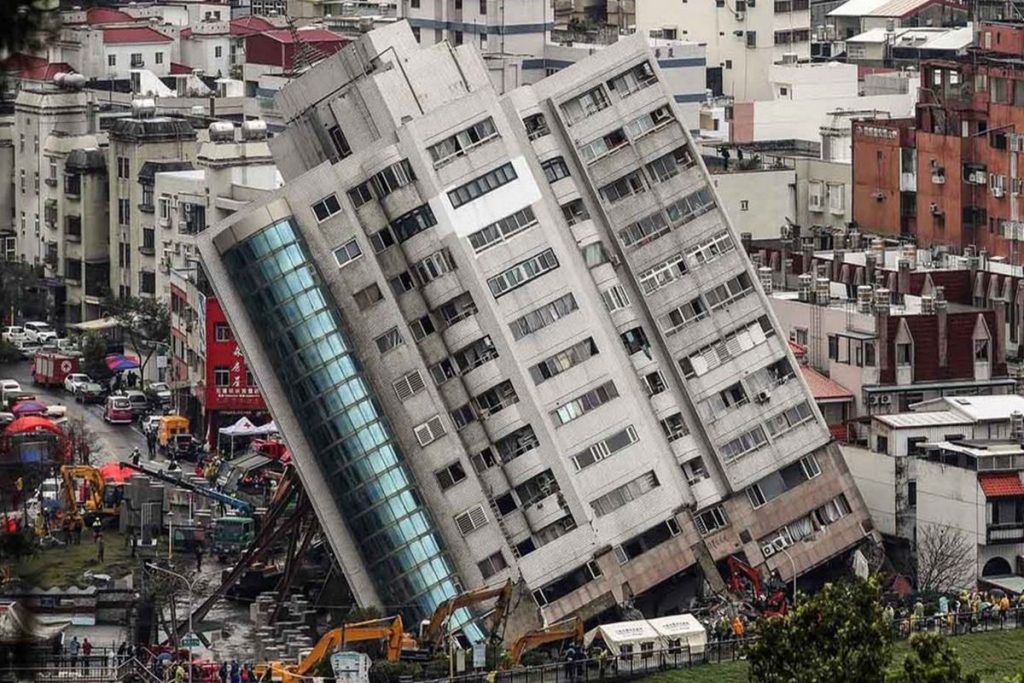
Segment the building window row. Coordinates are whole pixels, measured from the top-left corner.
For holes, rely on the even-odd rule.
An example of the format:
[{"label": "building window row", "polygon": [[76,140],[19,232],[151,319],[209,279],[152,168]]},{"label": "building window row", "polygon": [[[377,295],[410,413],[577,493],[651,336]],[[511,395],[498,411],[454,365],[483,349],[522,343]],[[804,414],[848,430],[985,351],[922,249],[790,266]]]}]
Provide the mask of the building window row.
[{"label": "building window row", "polygon": [[421,286],[425,285],[434,280],[456,269],[456,265],[447,248],[445,248],[431,254],[413,265],[413,270]]},{"label": "building window row", "polygon": [[646,172],[652,184],[662,183],[678,175],[682,171],[694,166],[695,162],[689,149],[684,145],[650,162],[645,166]]},{"label": "building window row", "polygon": [[616,559],[620,565],[624,564],[655,548],[681,533],[681,529],[674,518],[670,518],[621,543],[614,548]]},{"label": "building window row", "polygon": [[396,348],[405,344],[405,341],[397,327],[393,327],[383,334],[379,336],[374,340],[379,352],[383,355]]},{"label": "building window row", "polygon": [[506,163],[447,193],[454,209],[458,208],[513,181],[518,177],[511,163]]},{"label": "building window row", "polygon": [[607,184],[599,189],[599,193],[604,200],[609,204],[614,204],[626,198],[646,192],[646,185],[639,170],[634,170]]},{"label": "building window row", "polygon": [[616,284],[601,292],[601,297],[606,309],[610,313],[627,307],[631,304],[628,294],[623,286]]},{"label": "building window row", "polygon": [[561,105],[562,114],[570,126],[589,117],[610,106],[610,101],[602,86],[600,85],[569,100]]},{"label": "building window row", "polygon": [[540,443],[531,425],[526,425],[494,442],[493,448],[488,447],[470,458],[476,472],[482,472],[499,463],[506,464],[526,453],[539,447]]},{"label": "building window row", "polygon": [[383,299],[383,295],[380,288],[375,282],[353,293],[353,298],[357,306],[361,310],[365,310]]},{"label": "building window row", "polygon": [[429,370],[435,384],[440,385],[452,378],[466,373],[498,357],[498,353],[489,336],[484,336],[446,358],[431,366]]},{"label": "building window row", "polygon": [[521,507],[526,508],[560,492],[560,488],[551,470],[547,469],[519,484],[514,487],[517,496]]},{"label": "building window row", "polygon": [[578,310],[578,304],[572,293],[568,293],[541,306],[512,321],[509,325],[514,340],[520,340],[546,327]]},{"label": "building window row", "polygon": [[550,128],[543,113],[537,113],[523,118],[523,122],[529,140],[533,141],[550,134]]},{"label": "building window row", "polygon": [[763,553],[766,558],[814,534],[816,530],[827,527],[850,514],[852,510],[844,494],[841,494],[824,505],[817,508],[809,514],[785,525],[759,540]]},{"label": "building window row", "polygon": [[519,402],[519,398],[510,380],[506,380],[474,397],[473,403],[479,414],[485,418],[496,414],[505,408]]},{"label": "building window row", "polygon": [[707,317],[709,313],[706,305],[701,297],[698,296],[677,307],[661,317],[658,322],[666,335],[674,334],[687,325]]},{"label": "building window row", "polygon": [[476,314],[478,309],[472,296],[469,292],[463,292],[442,304],[435,310],[435,314],[440,317],[446,327],[449,327]]},{"label": "building window row", "polygon": [[456,461],[435,472],[435,477],[441,490],[445,491],[466,480],[467,476],[466,472],[461,462]]},{"label": "building window row", "polygon": [[803,483],[820,475],[821,471],[814,454],[810,454],[797,461],[761,479],[747,488],[747,496],[753,508],[757,509]]},{"label": "building window row", "polygon": [[679,361],[684,377],[689,378],[702,376],[723,364],[762,343],[774,334],[774,328],[767,316],[762,316],[755,321],[737,328],[723,337],[693,352]]},{"label": "building window row", "polygon": [[628,425],[627,427],[608,436],[571,457],[575,470],[580,471],[607,458],[633,444],[638,442],[639,439],[634,425]]},{"label": "building window row", "polygon": [[580,156],[585,163],[590,164],[628,145],[629,141],[622,128],[618,128],[597,139],[583,145],[579,147]]},{"label": "building window row", "polygon": [[601,572],[595,561],[588,561],[587,563],[549,583],[543,587],[532,592],[534,600],[538,606],[543,607],[573,592],[601,576]]},{"label": "building window row", "polygon": [[360,248],[356,239],[353,238],[334,250],[333,254],[339,267],[342,267],[361,257],[362,253]]},{"label": "building window row", "polygon": [[624,130],[631,140],[635,141],[667,125],[675,119],[669,106],[663,105],[625,124]]},{"label": "building window row", "polygon": [[681,413],[677,412],[666,417],[660,420],[660,424],[666,438],[670,443],[690,434],[690,432]]},{"label": "building window row", "polygon": [[404,159],[375,174],[368,180],[349,190],[348,195],[356,209],[374,198],[381,200],[396,190],[410,184],[417,179],[409,161]]},{"label": "building window row", "polygon": [[712,311],[720,309],[745,296],[754,289],[749,276],[745,271],[734,277],[704,293],[705,299]]},{"label": "building window row", "polygon": [[431,146],[427,150],[433,161],[435,169],[466,153],[473,148],[497,137],[498,133],[492,118],[488,117],[467,128]]},{"label": "building window row", "polygon": [[645,60],[607,81],[608,88],[621,98],[625,98],[657,82],[657,77],[650,62]]},{"label": "building window row", "polygon": [[761,448],[769,443],[762,427],[758,425],[722,446],[721,451],[722,460],[727,464],[734,462],[743,456]]},{"label": "building window row", "polygon": [[558,268],[558,261],[551,248],[539,253],[488,279],[488,286],[495,300],[552,270]]},{"label": "building window row", "polygon": [[537,385],[570,369],[582,363],[598,353],[597,345],[591,337],[569,347],[530,367],[529,372],[534,381]]},{"label": "building window row", "polygon": [[602,517],[615,511],[660,486],[660,483],[654,471],[649,471],[601,496],[590,503],[596,517]]},{"label": "building window row", "polygon": [[694,515],[694,524],[701,536],[707,536],[713,534],[729,525],[729,521],[724,508],[720,505]]},{"label": "building window row", "polygon": [[810,40],[810,28],[803,28],[801,29],[774,31],[774,45],[784,45],[807,42]]},{"label": "building window row", "polygon": [[335,194],[331,194],[312,205],[312,210],[318,223],[321,223],[341,211],[340,202]]},{"label": "building window row", "polygon": [[544,173],[546,180],[550,185],[561,179],[570,177],[570,171],[563,157],[559,156],[546,160],[541,163],[541,167]]},{"label": "building window row", "polygon": [[552,416],[557,426],[561,426],[579,418],[618,397],[619,395],[613,381],[608,381],[594,388],[575,398],[568,401],[552,412]]},{"label": "building window row", "polygon": [[513,236],[520,233],[537,224],[537,220],[531,207],[527,207],[486,226],[468,236],[469,241],[474,250],[478,254],[496,245],[507,241]]},{"label": "building window row", "polygon": [[688,272],[686,263],[681,253],[677,253],[643,271],[637,275],[638,283],[644,295],[649,295],[680,278]]},{"label": "building window row", "polygon": [[765,424],[768,433],[773,439],[798,426],[813,419],[814,415],[809,403],[802,402],[775,415],[768,419]]},{"label": "building window row", "polygon": [[635,248],[651,242],[667,234],[674,228],[689,222],[713,209],[715,205],[710,190],[704,187],[668,205],[664,211],[660,210],[618,231],[619,238],[625,248]]},{"label": "building window row", "polygon": [[390,229],[399,243],[404,242],[413,236],[437,224],[436,218],[429,205],[425,204],[410,211],[396,219],[390,224]]},{"label": "building window row", "polygon": [[563,216],[570,227],[580,222],[590,218],[582,199],[577,198],[561,206]]},{"label": "building window row", "polygon": [[722,231],[699,243],[687,252],[688,259],[697,265],[704,265],[716,259],[723,254],[731,252],[735,249],[735,244],[732,238],[727,231]]}]

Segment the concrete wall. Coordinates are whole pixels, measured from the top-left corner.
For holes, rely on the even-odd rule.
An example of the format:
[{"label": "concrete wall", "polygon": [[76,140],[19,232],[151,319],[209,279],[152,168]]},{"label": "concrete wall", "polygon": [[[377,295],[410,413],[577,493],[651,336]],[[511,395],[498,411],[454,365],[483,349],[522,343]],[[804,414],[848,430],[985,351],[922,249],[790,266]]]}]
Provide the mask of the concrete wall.
[{"label": "concrete wall", "polygon": [[880,532],[887,535],[896,534],[895,485],[895,458],[851,445],[842,445],[841,449],[846,463],[863,498],[870,512],[872,520]]},{"label": "concrete wall", "polygon": [[779,227],[786,224],[786,220],[794,220],[797,214],[795,203],[796,172],[786,169],[714,174],[711,181],[719,193],[723,207],[740,233],[750,233],[754,239],[771,239],[778,235]]}]

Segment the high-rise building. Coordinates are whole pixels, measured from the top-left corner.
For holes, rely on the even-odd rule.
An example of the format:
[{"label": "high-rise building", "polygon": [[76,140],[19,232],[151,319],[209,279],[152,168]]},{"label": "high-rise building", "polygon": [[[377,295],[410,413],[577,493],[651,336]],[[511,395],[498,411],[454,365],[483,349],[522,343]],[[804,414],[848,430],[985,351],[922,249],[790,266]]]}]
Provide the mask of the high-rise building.
[{"label": "high-rise building", "polygon": [[270,145],[287,184],[273,195],[199,235],[199,250],[213,287],[291,450],[304,485],[358,602],[406,606],[406,617],[418,618],[454,591],[515,576],[532,592],[539,615],[550,622],[573,613],[591,616],[632,597],[641,605],[684,606],[676,580],[703,571],[717,579],[715,562],[734,554],[788,577],[810,571],[874,535],[868,513],[811,397],[728,218],[723,212],[644,37],[631,36],[530,87],[499,96],[475,47],[419,46],[405,23],[372,31],[284,88],[276,104],[289,125]]}]

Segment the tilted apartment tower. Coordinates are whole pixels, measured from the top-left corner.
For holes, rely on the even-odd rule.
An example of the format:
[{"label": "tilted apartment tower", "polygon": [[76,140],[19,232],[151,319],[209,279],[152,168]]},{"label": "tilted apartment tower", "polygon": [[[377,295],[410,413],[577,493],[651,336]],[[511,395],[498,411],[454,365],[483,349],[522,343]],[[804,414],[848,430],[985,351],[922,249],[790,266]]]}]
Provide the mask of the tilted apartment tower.
[{"label": "tilted apartment tower", "polygon": [[872,533],[868,513],[824,427],[727,218],[717,207],[706,171],[682,126],[643,37],[630,37],[535,85],[497,97],[474,47],[418,47],[405,23],[371,32],[285,88],[277,100],[289,126],[271,145],[287,183],[273,198],[200,235],[200,252],[230,320],[282,431],[341,565],[360,602],[407,606],[406,615],[417,619],[456,590],[521,577],[549,623],[573,612],[591,616],[631,596],[656,595],[667,580],[736,553],[790,577],[838,556]]}]

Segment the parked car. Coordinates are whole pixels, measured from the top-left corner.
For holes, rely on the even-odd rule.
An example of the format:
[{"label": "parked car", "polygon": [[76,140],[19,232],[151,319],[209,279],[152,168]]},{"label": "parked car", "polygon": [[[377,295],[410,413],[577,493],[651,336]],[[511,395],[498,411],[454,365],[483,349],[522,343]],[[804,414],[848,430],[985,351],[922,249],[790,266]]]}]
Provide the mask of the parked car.
[{"label": "parked car", "polygon": [[78,385],[75,394],[75,400],[80,403],[84,404],[97,403],[103,403],[106,397],[107,393],[104,387],[100,384],[95,382],[90,381]]},{"label": "parked car", "polygon": [[40,342],[28,339],[24,339],[18,346],[22,358],[26,360],[32,359],[36,354],[42,350],[42,346]]},{"label": "parked car", "polygon": [[52,339],[57,339],[57,331],[48,323],[40,321],[34,321],[23,324],[25,335],[27,340],[42,343]]},{"label": "parked car", "polygon": [[92,379],[87,374],[81,373],[72,373],[67,375],[64,381],[64,387],[66,391],[73,394],[77,392],[78,387],[84,384],[91,383]]},{"label": "parked car", "polygon": [[57,339],[55,341],[57,349],[62,353],[75,354],[80,352],[79,345],[79,341],[77,337],[73,338],[66,337]]},{"label": "parked car", "polygon": [[0,380],[0,403],[5,408],[9,407],[12,398],[22,393],[20,383],[12,379]]},{"label": "parked car", "polygon": [[165,405],[170,403],[172,399],[172,393],[168,384],[163,382],[152,382],[147,385],[144,391],[150,401],[155,405]]},{"label": "parked car", "polygon": [[9,326],[4,328],[1,336],[3,340],[16,345],[27,337],[24,328],[20,326]]},{"label": "parked car", "polygon": [[134,417],[138,419],[142,417],[148,413],[150,409],[149,400],[144,392],[136,390],[130,390],[123,393],[130,404]]},{"label": "parked car", "polygon": [[104,421],[114,424],[128,424],[132,423],[134,416],[131,403],[127,397],[123,395],[118,395],[114,396],[109,396],[106,400],[103,416]]}]

